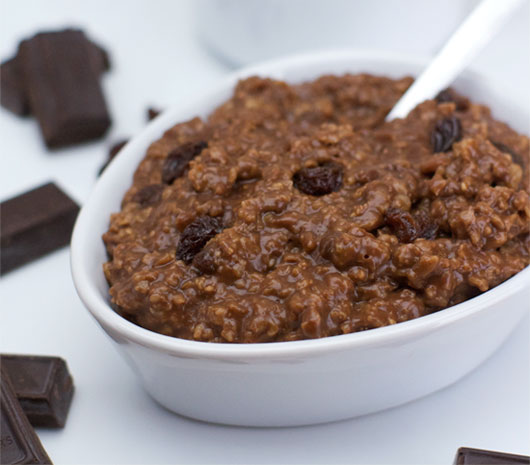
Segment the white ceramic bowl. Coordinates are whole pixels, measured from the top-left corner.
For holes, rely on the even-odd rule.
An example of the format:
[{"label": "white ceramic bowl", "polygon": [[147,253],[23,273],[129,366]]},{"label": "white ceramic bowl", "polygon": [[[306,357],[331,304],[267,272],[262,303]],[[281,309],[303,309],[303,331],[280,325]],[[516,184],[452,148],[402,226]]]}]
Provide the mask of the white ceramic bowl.
[{"label": "white ceramic bowl", "polygon": [[[198,115],[205,117],[219,104],[229,97],[237,80],[248,75],[270,76],[292,82],[312,79],[325,73],[368,72],[396,77],[419,72],[426,61],[399,56],[365,52],[328,52],[292,57],[246,69],[229,76],[211,90],[160,116],[128,144],[105,171],[80,214],[75,227],[71,249],[72,273],[77,290],[83,302],[137,374],[146,391],[158,402],[174,412],[205,421],[247,426],[283,426],[321,423],[362,415],[402,404],[438,390],[456,381],[490,356],[508,336],[528,309],[530,273],[529,267],[492,290],[459,305],[419,319],[368,331],[316,340],[277,343],[238,345],[206,343],[177,339],[152,332],[131,323],[114,312],[108,304],[108,287],[101,269],[106,257],[101,235],[107,230],[110,213],[119,210],[122,196],[131,183],[133,174],[150,143],[160,137],[164,130],[177,123]],[[456,88],[477,100],[492,105],[495,114],[520,130],[526,130],[527,116],[518,109],[503,105],[502,99],[474,74],[468,74],[454,83]]]}]

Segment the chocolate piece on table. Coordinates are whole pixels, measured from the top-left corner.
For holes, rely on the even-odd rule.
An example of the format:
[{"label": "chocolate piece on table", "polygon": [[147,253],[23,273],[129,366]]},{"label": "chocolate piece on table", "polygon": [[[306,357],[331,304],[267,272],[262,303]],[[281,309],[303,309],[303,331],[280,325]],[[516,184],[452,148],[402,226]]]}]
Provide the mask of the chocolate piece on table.
[{"label": "chocolate piece on table", "polygon": [[[0,100],[0,104],[12,112],[20,116],[26,116],[31,113],[27,95],[20,70],[18,54],[12,58],[3,62],[0,66],[1,85]],[[87,39],[86,44],[89,52],[91,65],[95,73],[99,75],[110,69],[110,60],[108,54],[103,48]]]},{"label": "chocolate piece on table", "polygon": [[32,425],[55,428],[64,427],[74,392],[74,386],[65,361],[59,357],[1,354],[0,363],[4,371],[8,375],[21,407]]},{"label": "chocolate piece on table", "polygon": [[52,463],[35,432],[30,424],[17,400],[15,393],[10,383],[8,376],[2,368],[0,375],[1,394],[0,392],[0,429],[1,433],[0,452],[0,463],[7,465],[10,464],[50,464]]},{"label": "chocolate piece on table", "polygon": [[102,73],[110,70],[111,64],[109,56],[106,50],[98,45],[88,40],[90,46],[90,51],[93,61],[94,65],[94,69],[97,74],[102,74]]},{"label": "chocolate piece on table", "polygon": [[26,116],[30,114],[29,103],[20,76],[17,57],[16,56],[0,64],[0,104],[7,109],[20,116]]},{"label": "chocolate piece on table", "polygon": [[161,112],[161,110],[150,107],[147,111],[147,117],[148,121],[150,121],[157,117]]},{"label": "chocolate piece on table", "polygon": [[4,274],[15,268],[69,243],[72,231],[79,209],[77,204],[53,183],[48,183],[33,190],[7,200],[0,204],[0,247],[2,251],[0,255],[0,274]]},{"label": "chocolate piece on table", "polygon": [[127,138],[116,143],[110,147],[108,154],[107,159],[103,165],[100,169],[97,175],[101,175],[106,168],[113,159],[120,151],[126,144],[129,140]]},{"label": "chocolate piece on table", "polygon": [[17,59],[27,95],[31,111],[38,121],[46,144],[50,149],[82,142],[103,136],[111,122],[99,80],[99,75],[95,70],[92,45],[81,30],[67,30],[58,32],[39,33],[32,38],[21,42]]},{"label": "chocolate piece on table", "polygon": [[517,465],[530,464],[530,457],[521,455],[510,454],[501,452],[486,450],[462,447],[458,449],[454,462],[454,465]]}]

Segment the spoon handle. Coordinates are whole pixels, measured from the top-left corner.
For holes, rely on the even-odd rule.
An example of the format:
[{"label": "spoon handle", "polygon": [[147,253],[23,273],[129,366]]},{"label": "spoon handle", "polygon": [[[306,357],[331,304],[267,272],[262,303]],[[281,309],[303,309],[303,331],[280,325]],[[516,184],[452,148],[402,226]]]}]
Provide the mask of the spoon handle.
[{"label": "spoon handle", "polygon": [[464,21],[433,60],[396,104],[386,118],[387,122],[396,118],[404,118],[417,105],[427,99],[432,98],[440,91],[450,85],[455,78],[481,49],[490,41],[512,14],[525,0],[483,0]]}]

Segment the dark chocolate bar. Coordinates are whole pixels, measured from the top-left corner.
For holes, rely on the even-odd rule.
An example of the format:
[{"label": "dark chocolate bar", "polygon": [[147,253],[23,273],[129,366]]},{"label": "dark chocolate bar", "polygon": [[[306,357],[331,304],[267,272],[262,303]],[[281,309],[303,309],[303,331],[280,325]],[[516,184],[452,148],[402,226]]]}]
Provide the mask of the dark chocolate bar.
[{"label": "dark chocolate bar", "polygon": [[1,387],[0,400],[0,430],[1,434],[0,451],[0,463],[5,465],[14,464],[52,464],[39,439],[25,415],[17,400],[15,393],[10,383],[8,375],[2,369],[0,375],[0,383]]},{"label": "dark chocolate bar", "polygon": [[[17,54],[12,58],[4,62],[0,66],[0,104],[7,109],[20,116],[28,116],[31,112],[27,94],[19,64],[20,60]],[[90,65],[97,76],[110,69],[110,60],[108,54],[103,48],[85,38],[87,47],[90,58]],[[64,34],[69,31],[63,31]]]},{"label": "dark chocolate bar", "polygon": [[88,40],[89,48],[89,53],[91,54],[94,70],[98,75],[110,70],[111,65],[109,56],[105,49],[94,43]]},{"label": "dark chocolate bar", "polygon": [[0,104],[7,109],[20,116],[26,116],[30,114],[29,104],[20,75],[17,58],[16,56],[0,64]]},{"label": "dark chocolate bar", "polygon": [[530,457],[521,455],[510,454],[501,452],[463,447],[458,449],[454,462],[454,465],[517,465],[530,464]]},{"label": "dark chocolate bar", "polygon": [[[81,30],[66,30],[65,31],[40,33],[20,44],[17,58],[19,67],[31,112],[38,120],[46,145],[51,148],[69,145],[101,137],[109,127],[111,122],[97,72],[93,53],[94,45],[89,42]],[[100,58],[100,63],[104,66],[105,58]]]},{"label": "dark chocolate bar", "polygon": [[4,274],[15,268],[69,243],[73,226],[79,210],[79,206],[53,183],[49,183],[28,192],[5,201],[0,204],[0,246],[2,250],[0,257],[0,274]]},{"label": "dark chocolate bar", "polygon": [[4,371],[9,377],[19,403],[31,424],[37,426],[57,428],[64,427],[74,392],[74,386],[65,361],[59,357],[20,355],[9,355],[1,354],[0,363]]}]

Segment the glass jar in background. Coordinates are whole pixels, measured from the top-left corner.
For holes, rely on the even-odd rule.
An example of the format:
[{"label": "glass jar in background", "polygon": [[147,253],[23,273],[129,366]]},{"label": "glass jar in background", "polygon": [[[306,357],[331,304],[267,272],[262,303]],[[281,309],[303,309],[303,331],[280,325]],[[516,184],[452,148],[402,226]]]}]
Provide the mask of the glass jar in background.
[{"label": "glass jar in background", "polygon": [[432,54],[438,49],[476,4],[478,0],[446,0],[442,2],[434,0],[195,0],[194,5],[197,32],[201,41],[215,54],[232,65],[237,66],[296,52],[329,48],[340,48],[375,49],[413,53]]}]

